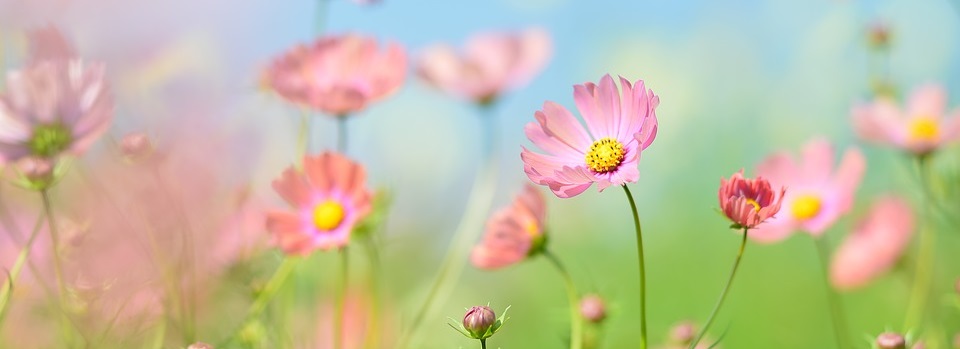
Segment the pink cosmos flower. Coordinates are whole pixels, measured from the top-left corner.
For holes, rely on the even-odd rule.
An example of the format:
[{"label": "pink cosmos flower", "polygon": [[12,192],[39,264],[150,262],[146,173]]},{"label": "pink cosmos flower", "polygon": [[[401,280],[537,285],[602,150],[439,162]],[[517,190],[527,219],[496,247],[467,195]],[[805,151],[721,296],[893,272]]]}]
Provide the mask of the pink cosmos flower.
[{"label": "pink cosmos flower", "polygon": [[272,211],[267,214],[267,229],[274,234],[276,243],[285,253],[292,254],[306,255],[318,248],[323,250],[345,246],[348,242],[354,225],[371,211],[372,192],[365,187],[366,173],[364,167],[337,153],[326,152],[316,156],[305,156],[303,162],[303,173],[291,166],[273,182],[273,187],[278,194],[294,208],[294,212],[284,211]]},{"label": "pink cosmos flower", "polygon": [[893,100],[881,96],[871,103],[858,105],[853,108],[852,113],[854,128],[862,139],[875,143],[891,145],[919,155],[926,154],[960,138],[960,111],[954,110],[946,118],[947,98],[944,88],[939,85],[930,84],[915,88],[904,111]]},{"label": "pink cosmos flower", "polygon": [[60,31],[57,27],[51,26],[46,26],[41,28],[28,31],[27,35],[29,44],[28,60],[32,62],[36,62],[48,60],[69,60],[78,57],[78,53],[73,45]]},{"label": "pink cosmos flower", "polygon": [[574,86],[574,101],[586,124],[586,129],[565,107],[553,102],[545,102],[542,110],[535,112],[536,123],[528,123],[525,128],[526,137],[548,154],[535,153],[524,147],[521,154],[525,172],[530,180],[538,184],[548,186],[557,197],[566,198],[580,194],[596,182],[600,191],[611,185],[622,185],[639,180],[638,165],[641,151],[647,148],[655,138],[657,130],[656,108],[659,104],[659,97],[645,87],[643,81],[639,80],[633,85],[626,79],[620,78],[621,92],[610,75],[605,75],[598,85],[588,83]]},{"label": "pink cosmos flower", "polygon": [[406,53],[402,47],[394,43],[387,44],[384,50],[378,50],[376,39],[356,35],[346,35],[322,37],[310,45],[298,45],[274,60],[267,70],[264,79],[268,87],[290,102],[333,115],[342,116],[363,110],[370,103],[381,100],[396,91],[404,80],[406,73]]},{"label": "pink cosmos flower", "polygon": [[877,199],[867,214],[857,225],[853,231],[837,250],[831,263],[830,278],[835,288],[846,290],[856,288],[866,284],[889,269],[903,253],[912,236],[914,228],[914,217],[910,205],[902,199],[892,196]]},{"label": "pink cosmos flower", "polygon": [[779,195],[771,188],[771,184],[762,177],[751,179],[743,178],[743,170],[733,174],[729,180],[722,178],[718,195],[721,208],[724,214],[739,227],[751,229],[775,215],[779,211],[786,191],[784,187],[780,189]]},{"label": "pink cosmos flower", "polygon": [[834,147],[825,139],[814,139],[805,145],[800,159],[796,160],[788,153],[782,152],[770,156],[756,168],[758,175],[768,179],[772,185],[790,188],[789,192],[784,196],[782,210],[771,218],[767,223],[750,233],[750,237],[758,241],[769,242],[780,241],[796,230],[802,230],[818,237],[840,217],[851,210],[855,192],[864,174],[866,165],[864,156],[857,148],[847,149],[835,173],[833,168],[834,164]]},{"label": "pink cosmos flower", "polygon": [[463,50],[459,53],[448,45],[436,45],[428,48],[421,54],[418,64],[418,73],[424,80],[446,92],[466,98],[478,103],[488,103],[507,90],[517,88],[527,83],[544,68],[551,55],[552,45],[549,34],[544,30],[536,28],[516,33],[497,32],[483,33],[469,38]]},{"label": "pink cosmos flower", "polygon": [[546,209],[543,196],[533,185],[527,184],[510,206],[502,208],[493,215],[488,222],[485,236],[482,242],[473,249],[471,260],[475,267],[482,269],[497,269],[521,262],[529,256],[538,252],[544,241],[544,228]]},{"label": "pink cosmos flower", "polygon": [[113,100],[106,82],[102,65],[96,64],[86,64],[78,59],[63,57],[73,51],[54,29],[45,29],[31,34],[30,50],[34,60],[22,69],[8,73],[6,91],[0,97],[0,162],[7,163],[29,156],[44,158],[54,158],[62,154],[80,155],[108,129],[113,115]]}]

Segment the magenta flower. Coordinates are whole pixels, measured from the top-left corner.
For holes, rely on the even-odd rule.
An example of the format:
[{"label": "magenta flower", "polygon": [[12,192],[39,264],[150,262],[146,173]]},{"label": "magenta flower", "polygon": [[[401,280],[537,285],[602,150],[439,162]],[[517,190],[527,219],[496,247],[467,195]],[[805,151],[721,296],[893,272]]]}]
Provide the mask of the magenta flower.
[{"label": "magenta flower", "polygon": [[497,32],[482,33],[469,38],[461,53],[446,45],[436,45],[428,48],[419,56],[418,69],[419,76],[429,83],[448,93],[466,98],[477,103],[485,104],[490,102],[507,90],[518,88],[526,84],[544,68],[552,53],[552,43],[548,33],[541,29],[528,29],[517,33]]},{"label": "magenta flower", "polygon": [[905,111],[890,98],[880,97],[871,103],[858,105],[853,108],[852,114],[854,127],[859,136],[869,142],[891,145],[919,155],[926,154],[960,138],[960,111],[954,111],[946,118],[946,93],[942,86],[930,84],[915,89],[910,98]]},{"label": "magenta flower", "polygon": [[782,210],[761,227],[751,232],[750,237],[758,241],[769,242],[780,241],[796,230],[802,230],[819,238],[839,217],[851,210],[855,192],[864,174],[866,165],[864,155],[856,148],[848,149],[834,173],[834,148],[827,140],[815,139],[805,145],[800,159],[795,160],[789,153],[781,152],[770,156],[757,167],[757,174],[768,179],[772,185],[790,188],[789,192],[784,196]]},{"label": "magenta flower", "polygon": [[475,267],[482,269],[495,269],[505,267],[522,261],[541,250],[544,242],[544,228],[546,209],[543,195],[533,186],[528,184],[524,187],[523,192],[518,195],[510,206],[501,209],[494,214],[487,223],[486,233],[482,242],[473,249],[471,260]]},{"label": "magenta flower", "polygon": [[867,214],[837,250],[831,263],[830,278],[835,288],[847,290],[863,286],[892,267],[905,250],[912,236],[914,228],[914,217],[910,205],[902,199],[891,196],[876,200]]},{"label": "magenta flower", "polygon": [[371,202],[372,192],[365,187],[366,173],[364,167],[337,153],[326,152],[316,156],[304,157],[302,173],[292,166],[273,182],[274,190],[294,208],[294,212],[284,211],[267,212],[267,229],[274,234],[276,244],[287,254],[306,255],[316,249],[326,250],[345,246],[349,241],[350,235],[354,226],[371,211]]},{"label": "magenta flower", "polygon": [[376,39],[350,34],[337,36],[325,36],[308,45],[298,45],[274,60],[267,70],[264,79],[267,86],[289,102],[308,107],[314,110],[337,116],[341,116],[361,111],[369,104],[383,99],[397,90],[404,80],[406,73],[406,53],[402,47],[393,43],[388,44],[384,50],[379,50]]},{"label": "magenta flower", "polygon": [[722,178],[718,195],[721,208],[724,214],[735,224],[735,229],[744,228],[751,229],[775,215],[779,211],[786,191],[784,187],[780,189],[779,195],[771,188],[771,184],[765,178],[748,179],[743,177],[743,170],[733,174],[729,180]]},{"label": "magenta flower", "polygon": [[659,104],[659,97],[645,87],[643,81],[639,80],[633,85],[626,79],[620,78],[621,92],[610,75],[605,75],[598,85],[588,83],[574,86],[574,100],[586,124],[586,128],[565,108],[554,102],[545,102],[542,110],[535,113],[536,123],[528,123],[525,128],[526,137],[548,154],[535,153],[524,147],[521,154],[525,172],[530,180],[538,184],[548,186],[557,197],[566,198],[580,194],[596,182],[600,191],[611,185],[621,185],[637,181],[639,177],[638,165],[641,151],[647,148],[655,138],[657,130],[656,108]]}]

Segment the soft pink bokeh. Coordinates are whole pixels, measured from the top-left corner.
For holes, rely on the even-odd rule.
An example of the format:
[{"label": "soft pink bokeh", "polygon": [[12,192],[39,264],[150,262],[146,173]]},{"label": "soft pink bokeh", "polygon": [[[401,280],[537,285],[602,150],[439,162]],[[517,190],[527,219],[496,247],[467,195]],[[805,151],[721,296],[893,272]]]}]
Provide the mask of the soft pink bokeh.
[{"label": "soft pink bokeh", "polygon": [[928,84],[916,88],[912,93],[906,105],[902,106],[889,97],[882,96],[869,103],[858,104],[852,110],[852,119],[854,128],[860,137],[869,142],[893,146],[919,155],[926,154],[960,138],[960,110],[947,111],[947,95],[942,85]]},{"label": "soft pink bokeh", "polygon": [[539,28],[532,28],[517,32],[489,32],[478,34],[468,39],[461,52],[445,44],[438,44],[427,48],[420,54],[417,65],[418,75],[430,84],[448,93],[479,103],[487,103],[509,90],[519,88],[526,84],[542,70],[549,60],[552,53],[552,43],[549,33]]},{"label": "soft pink bokeh", "polygon": [[894,196],[886,196],[876,200],[865,217],[861,219],[853,231],[837,249],[830,267],[830,280],[834,287],[843,290],[849,290],[863,286],[889,270],[893,266],[903,253],[913,235],[915,218],[912,209],[908,203],[902,199]]},{"label": "soft pink bokeh", "polygon": [[[621,76],[620,91],[611,75],[604,75],[599,84],[587,83],[574,86],[574,98],[577,108],[582,115],[586,128],[564,106],[548,101],[544,103],[543,109],[535,113],[536,122],[528,123],[525,127],[526,136],[547,154],[536,153],[524,147],[521,153],[525,173],[533,183],[548,186],[557,197],[566,198],[577,196],[596,182],[600,191],[612,185],[622,185],[638,181],[640,153],[650,145],[656,137],[657,129],[656,109],[659,104],[659,97],[646,88],[642,79],[632,84]],[[609,140],[622,147],[622,157],[613,168],[602,172],[595,171],[587,162],[586,157],[594,146],[602,140]]]},{"label": "soft pink bokeh", "polygon": [[767,179],[773,187],[785,187],[789,189],[783,199],[781,210],[766,223],[750,233],[750,238],[764,242],[777,242],[787,237],[794,231],[801,230],[818,237],[838,219],[852,208],[854,196],[866,170],[865,158],[858,148],[846,149],[838,167],[834,169],[834,146],[824,139],[816,138],[806,143],[799,160],[785,152],[778,152],[766,158],[757,168],[757,174]]},{"label": "soft pink bokeh", "polygon": [[722,178],[718,196],[721,209],[726,216],[737,225],[743,228],[754,228],[776,214],[780,209],[786,189],[781,187],[779,193],[772,189],[770,182],[761,177],[754,178],[744,178],[742,171],[735,173],[728,179]]},{"label": "soft pink bokeh", "polygon": [[538,242],[542,243],[543,239],[546,210],[544,197],[534,185],[527,184],[522,191],[514,200],[510,206],[502,208],[492,215],[487,224],[485,235],[479,245],[475,246],[471,255],[471,263],[479,269],[495,269],[505,267],[525,260]]}]

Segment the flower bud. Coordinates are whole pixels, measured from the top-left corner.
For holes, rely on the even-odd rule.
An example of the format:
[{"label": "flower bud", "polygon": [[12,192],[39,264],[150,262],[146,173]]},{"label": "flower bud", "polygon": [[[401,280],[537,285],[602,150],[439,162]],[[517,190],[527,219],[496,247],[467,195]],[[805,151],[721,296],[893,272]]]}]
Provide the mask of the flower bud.
[{"label": "flower bud", "polygon": [[142,132],[134,132],[124,136],[120,142],[120,149],[125,158],[131,161],[136,161],[144,159],[151,154],[153,150],[153,146],[148,136]]},{"label": "flower bud", "polygon": [[670,335],[670,339],[674,342],[679,344],[688,345],[694,338],[696,334],[696,329],[693,323],[688,321],[684,321],[677,324],[671,329]]},{"label": "flower bud", "polygon": [[496,322],[496,316],[493,310],[487,306],[474,306],[468,310],[463,319],[463,328],[476,338],[482,338],[493,326]]},{"label": "flower bud", "polygon": [[958,333],[954,335],[952,344],[954,349],[960,349],[960,333]]},{"label": "flower bud", "polygon": [[212,345],[201,342],[197,342],[197,343],[192,344],[186,349],[215,349]]},{"label": "flower bud", "polygon": [[580,304],[580,311],[583,318],[592,323],[600,323],[606,318],[606,311],[603,299],[597,295],[591,294],[592,295],[587,295],[582,298]]},{"label": "flower bud", "polygon": [[902,335],[895,333],[887,332],[879,335],[876,339],[876,343],[879,349],[905,349],[906,347],[905,339]]},{"label": "flower bud", "polygon": [[884,50],[890,47],[889,46],[891,41],[891,34],[889,26],[883,22],[874,22],[868,30],[867,37],[868,45],[875,50]]},{"label": "flower bud", "polygon": [[960,278],[958,278],[955,283],[955,290],[959,296],[960,294]]}]

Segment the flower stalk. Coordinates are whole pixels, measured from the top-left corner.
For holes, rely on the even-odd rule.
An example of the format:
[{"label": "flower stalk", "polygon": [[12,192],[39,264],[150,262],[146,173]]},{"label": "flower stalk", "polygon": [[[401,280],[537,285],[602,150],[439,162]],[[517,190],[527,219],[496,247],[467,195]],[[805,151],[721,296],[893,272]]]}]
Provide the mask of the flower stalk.
[{"label": "flower stalk", "polygon": [[623,188],[630,204],[633,216],[636,238],[638,258],[639,280],[639,298],[641,322],[640,323],[640,349],[647,349],[647,332],[646,309],[646,291],[645,268],[643,247],[641,226],[635,201],[627,185],[622,185]]},{"label": "flower stalk", "polygon": [[721,293],[719,298],[701,330],[687,348],[692,349],[696,348],[697,344],[701,341],[709,329],[720,309],[730,289],[735,276],[737,272],[744,253],[749,227],[744,227],[740,246],[739,248],[732,268],[725,286]]},{"label": "flower stalk", "polygon": [[570,349],[578,349],[582,348],[583,342],[583,337],[582,322],[580,318],[579,307],[579,297],[574,283],[568,271],[557,257],[545,248],[542,253],[556,270],[562,276],[567,293],[569,302],[570,324]]}]

